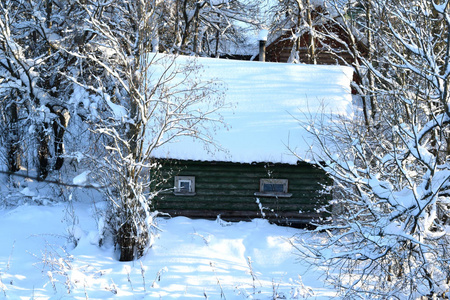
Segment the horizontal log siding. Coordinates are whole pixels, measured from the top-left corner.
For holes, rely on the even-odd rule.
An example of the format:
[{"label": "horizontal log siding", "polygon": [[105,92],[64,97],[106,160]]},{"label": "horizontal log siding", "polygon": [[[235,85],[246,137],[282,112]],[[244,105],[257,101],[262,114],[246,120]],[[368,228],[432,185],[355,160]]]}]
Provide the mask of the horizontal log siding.
[{"label": "horizontal log siding", "polygon": [[195,196],[177,196],[170,192],[164,192],[154,200],[154,208],[160,211],[168,213],[173,216],[178,215],[190,217],[215,218],[219,215],[225,220],[243,220],[262,217],[261,212],[258,207],[254,193],[259,191],[260,178],[289,179],[288,192],[293,194],[291,198],[258,197],[264,209],[267,218],[275,222],[283,221],[302,223],[307,223],[314,217],[319,217],[315,210],[328,200],[328,196],[320,194],[323,185],[329,181],[323,171],[307,163],[299,163],[298,165],[257,163],[249,164],[222,162],[176,161],[164,161],[161,173],[163,177],[171,177],[163,187],[167,189],[173,188],[174,183],[173,176],[177,175],[186,176],[195,176]]}]

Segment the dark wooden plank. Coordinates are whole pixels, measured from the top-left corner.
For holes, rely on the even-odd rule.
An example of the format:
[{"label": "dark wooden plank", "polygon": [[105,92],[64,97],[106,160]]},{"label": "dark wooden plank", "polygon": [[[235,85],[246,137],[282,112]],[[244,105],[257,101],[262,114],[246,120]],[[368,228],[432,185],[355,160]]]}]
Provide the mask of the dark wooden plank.
[{"label": "dark wooden plank", "polygon": [[[223,207],[215,203],[205,206],[200,203],[194,203],[190,205],[186,203],[179,203],[176,205],[161,205],[156,208],[156,210],[163,212],[167,211],[171,209],[186,210],[192,209],[208,211],[215,211],[219,212],[223,211],[262,212],[256,205],[255,207],[241,204],[230,205]],[[291,213],[300,213],[298,212],[312,213],[316,212],[317,208],[313,206],[309,205],[309,206],[296,207],[292,206],[274,207],[268,207],[262,210],[263,212],[268,213],[272,212],[280,214],[280,216],[288,212]]]},{"label": "dark wooden plank", "polygon": [[320,197],[312,191],[308,193],[304,193],[300,195],[294,195],[289,198],[279,197],[281,198],[271,197],[266,197],[256,196],[252,193],[247,195],[241,194],[234,195],[228,194],[219,194],[215,193],[207,194],[203,194],[199,192],[194,196],[179,196],[169,192],[165,194],[161,194],[157,199],[161,198],[167,201],[212,201],[235,202],[245,201],[250,202],[256,202],[257,198],[264,202],[294,203],[301,203],[325,201],[329,198],[325,197]]},{"label": "dark wooden plank", "polygon": [[[171,198],[172,199],[161,199],[155,202],[154,203],[157,208],[183,207],[186,208],[200,208],[202,207],[206,210],[214,208],[215,209],[225,209],[230,210],[238,208],[248,210],[259,210],[259,205],[254,201],[247,201],[250,199],[240,199],[240,201],[232,201],[233,199],[221,199],[221,201],[213,201],[210,199],[204,199],[193,201],[185,198],[180,200]],[[322,206],[320,201],[290,202],[280,202],[271,200],[269,201],[260,199],[261,206],[271,209],[293,210],[297,211],[300,210],[308,210]]]},{"label": "dark wooden plank", "polygon": [[220,169],[230,169],[239,170],[243,171],[251,169],[252,171],[259,170],[267,172],[267,170],[293,170],[302,172],[306,172],[310,170],[314,170],[322,172],[318,167],[305,162],[299,163],[297,165],[285,164],[256,163],[248,164],[243,163],[221,162],[217,162],[187,161],[180,161],[170,164],[165,164],[162,168],[172,168],[185,169],[188,167],[191,169],[200,168],[202,169],[206,167],[211,170]]},{"label": "dark wooden plank", "polygon": [[[257,184],[259,187],[259,180],[263,178],[267,178],[269,177],[258,176],[257,174],[239,173],[226,174],[210,173],[206,171],[201,173],[194,173],[192,172],[180,174],[180,175],[185,176],[196,176],[196,184],[216,184],[216,185],[225,183],[236,184]],[[289,185],[301,185],[320,184],[324,184],[328,182],[328,180],[322,176],[312,176],[308,177],[304,176],[295,176],[280,175],[282,176],[273,177],[271,178],[278,179],[289,179]],[[168,179],[167,185],[173,184],[173,180]]]}]

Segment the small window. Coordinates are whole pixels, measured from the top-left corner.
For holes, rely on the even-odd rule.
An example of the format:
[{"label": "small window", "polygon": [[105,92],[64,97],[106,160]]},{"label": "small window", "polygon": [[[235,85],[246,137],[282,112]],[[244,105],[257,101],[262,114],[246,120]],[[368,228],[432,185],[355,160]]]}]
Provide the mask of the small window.
[{"label": "small window", "polygon": [[193,192],[192,191],[192,184],[191,180],[179,180],[178,183],[178,192],[185,193]]},{"label": "small window", "polygon": [[195,176],[175,176],[174,190],[174,194],[176,195],[185,196],[191,196],[195,195]]},{"label": "small window", "polygon": [[289,193],[288,192],[288,180],[286,179],[260,179],[260,187],[259,192],[255,193],[255,196],[272,197],[290,197],[293,195]]},{"label": "small window", "polygon": [[262,192],[268,193],[271,192],[282,193],[286,192],[284,188],[285,185],[281,183],[264,183]]}]

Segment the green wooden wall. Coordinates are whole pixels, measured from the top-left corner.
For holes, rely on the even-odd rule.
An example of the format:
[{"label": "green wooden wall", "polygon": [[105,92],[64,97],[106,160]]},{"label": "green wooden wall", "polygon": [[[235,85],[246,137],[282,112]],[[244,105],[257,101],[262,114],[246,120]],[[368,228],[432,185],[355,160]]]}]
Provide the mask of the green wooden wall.
[{"label": "green wooden wall", "polygon": [[[187,176],[195,176],[195,196],[176,196],[170,191],[163,192],[153,202],[154,209],[175,216],[179,215],[194,218],[216,218],[219,214],[222,219],[234,221],[241,220],[249,220],[262,217],[261,212],[256,201],[256,197],[260,200],[267,218],[272,222],[291,225],[304,224],[319,216],[315,210],[327,201],[330,196],[320,193],[324,184],[331,182],[322,170],[308,163],[300,162],[296,165],[257,163],[248,164],[225,162],[210,162],[166,160],[161,162],[162,166],[160,175],[168,181],[163,186],[167,189],[174,188],[174,175]],[[289,183],[288,192],[293,194],[291,198],[257,197],[253,194],[259,191],[260,178],[288,179]]]}]

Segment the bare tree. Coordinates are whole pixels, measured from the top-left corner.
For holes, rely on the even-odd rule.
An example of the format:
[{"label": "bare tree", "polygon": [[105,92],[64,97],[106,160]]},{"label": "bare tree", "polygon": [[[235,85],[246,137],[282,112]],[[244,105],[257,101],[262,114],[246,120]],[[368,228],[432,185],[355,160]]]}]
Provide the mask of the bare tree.
[{"label": "bare tree", "polygon": [[222,54],[231,54],[233,48],[237,49],[246,47],[248,42],[245,33],[258,27],[262,24],[258,18],[259,10],[259,1],[245,0],[205,1],[181,0],[172,0],[161,3],[158,13],[162,19],[159,31],[160,47],[164,52],[186,54],[190,55],[211,56],[218,57]]},{"label": "bare tree", "polygon": [[450,166],[448,158],[448,141],[450,117],[448,88],[450,77],[449,67],[450,57],[450,1],[442,1],[438,4],[427,1],[380,1],[370,1],[372,12],[379,12],[380,26],[372,32],[383,48],[385,55],[377,61],[362,60],[374,76],[376,89],[372,91],[377,98],[379,109],[378,126],[372,127],[357,119],[332,121],[321,127],[318,122],[310,128],[320,149],[315,160],[334,180],[334,205],[342,210],[327,224],[319,225],[315,241],[299,249],[318,264],[327,266],[329,270],[327,279],[338,287],[343,297],[414,299],[422,297],[437,298],[447,298],[450,279],[449,260],[449,212]]},{"label": "bare tree", "polygon": [[107,153],[104,157],[95,159],[97,171],[93,174],[107,187],[106,194],[109,204],[108,223],[116,244],[120,249],[120,261],[127,261],[139,258],[151,244],[152,231],[154,224],[153,219],[156,214],[152,209],[152,198],[159,192],[159,179],[156,175],[159,167],[158,162],[153,159],[153,152],[160,146],[182,136],[189,136],[212,144],[211,132],[220,121],[217,111],[223,105],[222,92],[219,85],[211,81],[206,81],[199,77],[200,66],[194,61],[178,61],[176,56],[161,56],[151,52],[151,42],[152,34],[157,26],[155,22],[157,6],[157,1],[138,2],[134,1],[107,2],[103,7],[93,10],[86,7],[89,17],[86,21],[88,32],[95,32],[95,35],[79,54],[79,58],[85,61],[84,76],[74,80],[83,90],[88,92],[90,107],[94,107],[98,113],[97,118],[91,119],[94,132],[98,134]]}]

